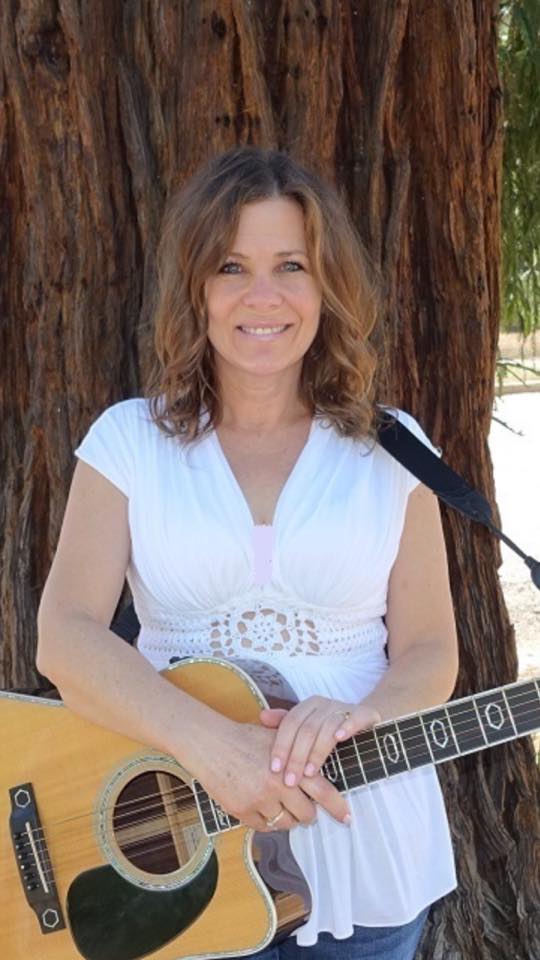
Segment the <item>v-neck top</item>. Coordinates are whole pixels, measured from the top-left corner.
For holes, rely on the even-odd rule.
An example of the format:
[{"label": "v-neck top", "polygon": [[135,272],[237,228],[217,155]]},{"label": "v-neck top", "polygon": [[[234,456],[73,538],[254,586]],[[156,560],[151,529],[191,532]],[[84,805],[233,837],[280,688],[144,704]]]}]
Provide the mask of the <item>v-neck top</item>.
[{"label": "v-neck top", "polygon": [[244,507],[247,512],[250,524],[255,527],[264,528],[275,526],[279,515],[279,510],[282,499],[286,496],[287,488],[294,483],[295,474],[302,470],[302,462],[310,447],[310,442],[318,421],[312,419],[306,440],[286,480],[281,489],[275,505],[271,524],[263,523],[258,525],[254,522],[250,506],[223,450],[217,431],[213,430],[210,435],[211,442],[215,445],[218,455],[222,461],[224,470],[230,478],[234,493],[238,500],[239,508]]},{"label": "v-neck top", "polygon": [[[141,627],[137,647],[157,669],[164,669],[175,656],[247,657],[275,665],[302,700],[315,694],[358,703],[376,686],[387,668],[385,616],[389,575],[399,548],[408,496],[419,481],[376,443],[342,438],[328,422],[315,417],[306,443],[280,493],[271,525],[255,525],[247,502],[213,430],[194,444],[182,445],[177,438],[167,436],[152,422],[147,399],[135,398],[110,406],[94,423],[75,453],[120,489],[128,499],[131,550],[127,575]],[[435,768],[429,765],[362,788],[348,797],[354,822],[347,828],[319,809],[316,824],[291,830],[291,847],[312,891],[312,911],[308,922],[294,934],[301,946],[314,944],[321,930],[343,939],[352,933],[353,925],[390,926],[409,922],[426,906],[455,887],[456,879],[447,819]],[[412,416],[397,410],[398,417],[428,446],[428,439]]]}]

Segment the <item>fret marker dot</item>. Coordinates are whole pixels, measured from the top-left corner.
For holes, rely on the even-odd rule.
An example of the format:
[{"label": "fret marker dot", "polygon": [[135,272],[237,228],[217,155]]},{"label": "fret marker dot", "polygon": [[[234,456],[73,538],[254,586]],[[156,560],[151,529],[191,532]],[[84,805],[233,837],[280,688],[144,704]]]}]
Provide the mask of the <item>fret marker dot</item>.
[{"label": "fret marker dot", "polygon": [[433,741],[439,748],[444,749],[447,745],[449,741],[448,733],[442,720],[436,719],[430,723],[430,731]]},{"label": "fret marker dot", "polygon": [[499,730],[504,726],[505,718],[502,709],[497,703],[491,702],[485,707],[485,715],[487,723],[492,729]]}]

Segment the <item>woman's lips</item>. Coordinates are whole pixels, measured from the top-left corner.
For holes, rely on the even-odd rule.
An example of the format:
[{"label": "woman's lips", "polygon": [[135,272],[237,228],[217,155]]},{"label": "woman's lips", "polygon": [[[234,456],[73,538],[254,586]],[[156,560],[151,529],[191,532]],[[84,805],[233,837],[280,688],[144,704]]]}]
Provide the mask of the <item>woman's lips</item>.
[{"label": "woman's lips", "polygon": [[276,325],[264,327],[246,326],[240,326],[236,329],[241,333],[254,339],[267,340],[275,339],[286,333],[290,326],[288,323],[283,325]]}]

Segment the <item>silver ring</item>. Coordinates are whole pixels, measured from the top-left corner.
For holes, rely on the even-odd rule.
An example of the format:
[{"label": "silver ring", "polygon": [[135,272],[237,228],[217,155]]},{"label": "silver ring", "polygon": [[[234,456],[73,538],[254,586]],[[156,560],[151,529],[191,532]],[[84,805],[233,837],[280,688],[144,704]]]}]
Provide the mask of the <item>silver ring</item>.
[{"label": "silver ring", "polygon": [[284,808],[282,808],[278,814],[272,818],[266,821],[266,826],[271,828],[275,825],[284,814],[285,812]]}]

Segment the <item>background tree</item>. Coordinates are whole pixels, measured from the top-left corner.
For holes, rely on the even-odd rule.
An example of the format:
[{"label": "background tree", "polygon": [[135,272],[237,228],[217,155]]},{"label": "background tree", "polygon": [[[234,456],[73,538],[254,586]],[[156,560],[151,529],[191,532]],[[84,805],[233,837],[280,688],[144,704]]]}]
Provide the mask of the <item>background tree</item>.
[{"label": "background tree", "polygon": [[[488,444],[500,310],[501,92],[497,68],[498,0],[213,0],[127,0],[2,0],[0,41],[1,219],[1,389],[2,445],[0,607],[1,612],[0,679],[4,687],[34,688],[44,684],[34,667],[36,609],[57,539],[74,461],[72,451],[96,415],[108,404],[138,392],[148,364],[147,338],[155,289],[154,252],[165,197],[212,153],[241,142],[277,146],[317,167],[343,190],[361,233],[385,277],[385,316],[380,335],[385,347],[379,391],[416,415],[450,462],[493,500],[493,479]],[[450,960],[529,960],[540,955],[538,773],[528,739],[444,767],[442,774],[458,856],[460,889],[434,910],[421,957]],[[497,577],[499,549],[487,533],[450,514],[444,517],[461,648],[460,696],[516,678],[516,648]]]},{"label": "background tree", "polygon": [[504,93],[504,133],[502,219],[503,255],[503,295],[501,325],[504,330],[518,330],[525,336],[535,332],[540,324],[540,99],[538,95],[540,88],[540,0],[506,0],[501,4],[500,43],[500,59]]}]

